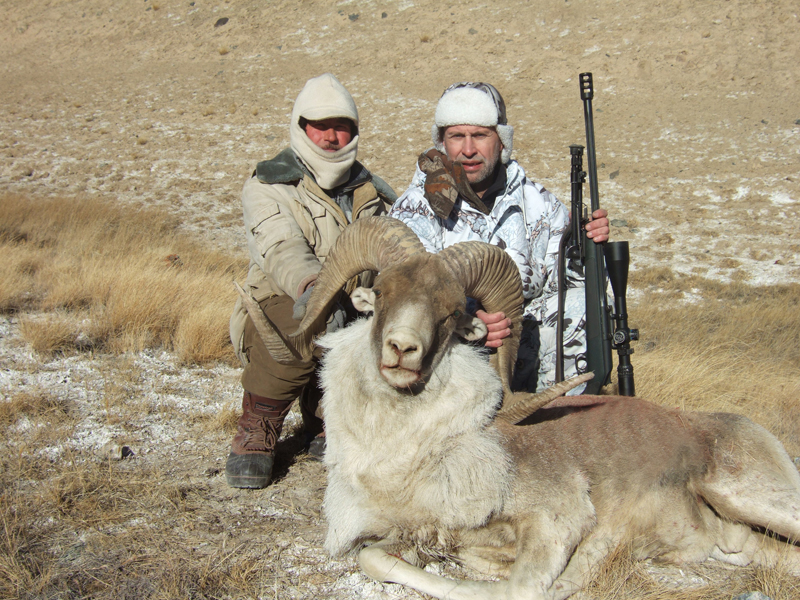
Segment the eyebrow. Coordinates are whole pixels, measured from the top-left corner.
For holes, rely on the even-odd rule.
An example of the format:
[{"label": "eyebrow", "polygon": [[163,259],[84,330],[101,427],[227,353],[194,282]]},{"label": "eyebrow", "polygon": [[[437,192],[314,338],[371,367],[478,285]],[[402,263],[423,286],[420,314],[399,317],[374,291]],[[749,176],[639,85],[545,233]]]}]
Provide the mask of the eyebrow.
[{"label": "eyebrow", "polygon": [[445,137],[449,137],[464,136],[469,135],[472,137],[482,136],[486,136],[490,134],[489,132],[485,131],[481,131],[473,133],[463,132],[457,132],[449,131],[445,133]]}]

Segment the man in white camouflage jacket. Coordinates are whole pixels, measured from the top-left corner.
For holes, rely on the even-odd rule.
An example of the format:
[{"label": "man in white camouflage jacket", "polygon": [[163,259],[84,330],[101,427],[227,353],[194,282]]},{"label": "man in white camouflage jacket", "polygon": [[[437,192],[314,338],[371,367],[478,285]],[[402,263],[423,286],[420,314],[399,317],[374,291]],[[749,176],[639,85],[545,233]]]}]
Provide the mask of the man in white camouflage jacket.
[{"label": "man in white camouflage jacket", "polygon": [[[432,133],[434,147],[420,156],[411,185],[393,206],[390,215],[403,221],[415,231],[429,252],[438,252],[458,242],[474,239],[502,247],[518,265],[522,279],[525,304],[520,348],[512,383],[513,389],[533,391],[547,387],[555,381],[558,252],[560,240],[569,223],[569,210],[555,196],[527,177],[521,166],[511,158],[513,147],[513,129],[507,122],[505,104],[499,92],[491,84],[466,82],[452,85],[444,92],[437,105]],[[586,371],[584,282],[581,276],[568,269],[566,276],[567,291],[565,305],[564,373],[567,378]],[[486,347],[498,347],[510,333],[510,321],[501,313],[489,314],[475,306],[475,313],[489,328]],[[586,227],[588,237],[599,243],[608,239],[609,225],[606,210],[599,209]],[[586,386],[581,386],[570,392],[576,394]]]}]

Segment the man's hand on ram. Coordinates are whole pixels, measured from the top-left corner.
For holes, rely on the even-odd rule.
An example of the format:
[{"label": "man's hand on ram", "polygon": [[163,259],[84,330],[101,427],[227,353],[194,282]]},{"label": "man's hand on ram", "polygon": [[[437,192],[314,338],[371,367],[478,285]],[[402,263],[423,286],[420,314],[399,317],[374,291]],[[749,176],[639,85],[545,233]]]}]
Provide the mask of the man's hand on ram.
[{"label": "man's hand on ram", "polygon": [[[344,327],[347,319],[347,313],[344,307],[338,302],[336,302],[329,317],[326,329],[326,333],[331,333]],[[304,318],[307,304],[314,286],[312,282],[298,299],[293,306],[293,318],[299,321]]]},{"label": "man's hand on ram", "polygon": [[497,348],[503,345],[503,339],[511,335],[510,325],[511,327],[511,320],[505,317],[505,314],[501,312],[493,313],[488,313],[483,310],[479,310],[474,314],[485,323],[489,332],[486,339],[485,346],[491,348]]},{"label": "man's hand on ram", "polygon": [[306,312],[306,307],[314,286],[312,282],[294,304],[293,309],[293,320],[301,321],[304,317]]}]

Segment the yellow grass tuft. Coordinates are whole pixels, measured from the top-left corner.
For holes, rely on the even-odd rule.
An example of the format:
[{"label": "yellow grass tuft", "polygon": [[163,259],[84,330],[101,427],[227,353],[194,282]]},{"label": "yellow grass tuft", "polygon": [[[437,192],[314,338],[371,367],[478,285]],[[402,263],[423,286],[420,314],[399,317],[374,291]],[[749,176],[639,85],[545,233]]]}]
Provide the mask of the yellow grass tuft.
[{"label": "yellow grass tuft", "polygon": [[0,427],[9,426],[23,416],[31,418],[46,418],[52,421],[57,421],[68,417],[73,410],[70,402],[45,392],[37,392],[25,391],[12,394],[5,402],[0,402]]},{"label": "yellow grass tuft", "polygon": [[73,320],[67,315],[60,311],[52,314],[32,316],[26,315],[20,318],[19,323],[20,334],[30,345],[34,350],[43,355],[47,356],[59,351],[64,351],[75,348],[77,336],[76,331],[77,327]]},{"label": "yellow grass tuft", "polygon": [[[647,561],[643,562],[636,559],[632,545],[619,546],[596,570],[592,582],[585,591],[586,596],[595,600],[728,600],[743,593],[759,591],[773,600],[794,600],[800,590],[800,583],[783,568],[768,569],[757,567],[722,568],[722,573],[716,572],[715,566],[704,564],[691,564],[680,567]],[[686,578],[690,579],[695,583],[686,585]]]},{"label": "yellow grass tuft", "polygon": [[35,350],[44,354],[90,348],[120,353],[158,347],[174,351],[186,362],[234,361],[227,334],[230,311],[236,296],[231,281],[245,277],[245,257],[236,257],[205,248],[179,232],[179,221],[156,209],[134,211],[97,200],[32,199],[9,195],[0,198],[0,311],[25,313],[20,318],[20,332]]}]

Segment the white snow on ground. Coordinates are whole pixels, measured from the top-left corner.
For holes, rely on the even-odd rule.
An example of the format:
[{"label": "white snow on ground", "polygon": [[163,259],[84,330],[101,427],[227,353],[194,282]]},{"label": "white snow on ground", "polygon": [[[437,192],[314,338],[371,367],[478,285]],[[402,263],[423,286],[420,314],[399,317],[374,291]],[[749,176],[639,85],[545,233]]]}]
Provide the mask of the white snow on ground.
[{"label": "white snow on ground", "polygon": [[[146,351],[119,357],[86,353],[66,357],[44,358],[38,356],[19,338],[17,318],[4,316],[0,318],[0,402],[7,402],[19,394],[44,395],[67,402],[77,422],[71,434],[57,445],[37,447],[36,454],[54,463],[79,454],[85,459],[119,457],[123,445],[131,450],[137,460],[167,462],[177,455],[195,455],[223,470],[230,441],[223,435],[211,433],[201,439],[186,437],[185,418],[193,414],[214,415],[226,407],[237,408],[241,397],[240,369],[219,365],[211,367],[185,367],[170,353]],[[281,555],[281,569],[299,576],[330,571],[332,584],[318,588],[324,597],[359,598],[366,600],[388,600],[423,597],[400,586],[377,584],[355,568],[352,559],[331,560],[320,546],[325,527],[316,524],[312,543],[293,538],[289,543],[292,551]],[[258,497],[243,494],[239,502],[227,502],[224,509],[235,521],[228,533],[251,528],[253,516],[299,522],[308,526],[309,516],[281,498],[282,488],[298,487],[290,474],[285,481],[273,486]],[[113,418],[121,410],[107,407],[109,385],[115,386],[125,381],[126,402],[137,403],[135,420]],[[32,428],[48,426],[23,416],[9,432],[20,434],[7,437],[0,445],[9,453],[29,436]],[[300,590],[278,590],[281,597],[309,598],[307,586]],[[293,411],[288,416],[284,433],[292,431],[300,422],[299,412]],[[123,527],[148,527],[147,518],[143,516]],[[216,475],[217,486],[225,486],[221,472]],[[324,476],[323,467],[317,464],[315,477]],[[270,589],[264,589],[262,598],[272,598]]]}]

